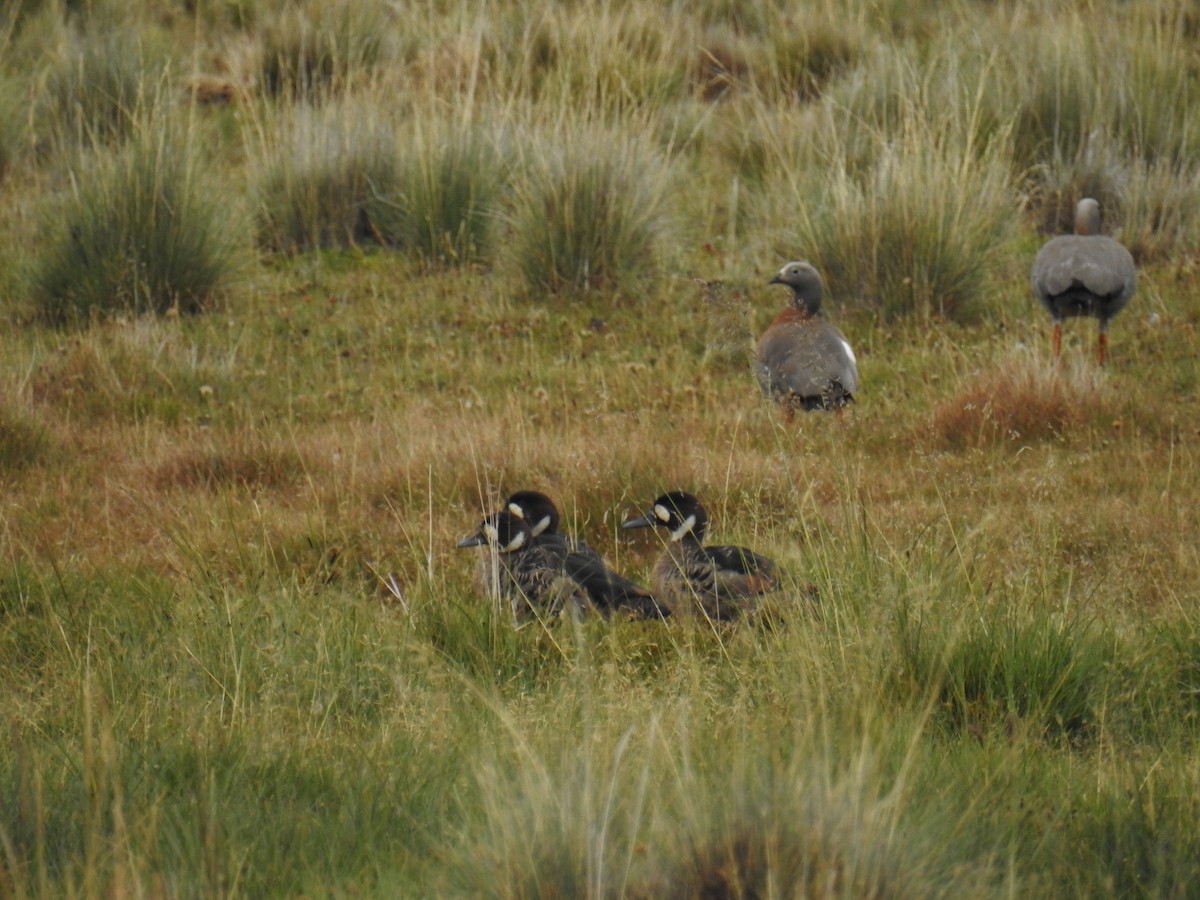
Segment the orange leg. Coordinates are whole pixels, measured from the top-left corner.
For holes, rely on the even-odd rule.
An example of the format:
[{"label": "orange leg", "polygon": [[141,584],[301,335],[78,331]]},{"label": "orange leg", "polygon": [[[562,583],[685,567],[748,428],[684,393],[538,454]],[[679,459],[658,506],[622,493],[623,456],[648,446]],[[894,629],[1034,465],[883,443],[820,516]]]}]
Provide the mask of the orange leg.
[{"label": "orange leg", "polygon": [[1056,359],[1061,356],[1062,330],[1062,325],[1060,321],[1055,321],[1053,331],[1053,352]]},{"label": "orange leg", "polygon": [[1105,363],[1107,355],[1107,347],[1108,341],[1106,332],[1102,330],[1099,334],[1099,349],[1098,353],[1099,359],[1099,363],[1102,367]]}]

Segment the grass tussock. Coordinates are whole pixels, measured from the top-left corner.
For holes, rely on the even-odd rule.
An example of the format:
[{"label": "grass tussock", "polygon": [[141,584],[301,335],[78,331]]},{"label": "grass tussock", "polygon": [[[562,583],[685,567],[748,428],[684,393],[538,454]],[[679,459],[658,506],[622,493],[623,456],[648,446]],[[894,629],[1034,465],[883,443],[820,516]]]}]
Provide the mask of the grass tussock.
[{"label": "grass tussock", "polygon": [[2,184],[13,166],[26,150],[26,124],[21,107],[16,98],[21,89],[20,85],[11,80],[0,78],[0,184]]},{"label": "grass tussock", "polygon": [[272,251],[288,253],[383,242],[386,238],[369,214],[370,207],[396,191],[398,165],[394,133],[375,113],[351,100],[324,108],[299,107],[282,137],[272,133],[262,147],[258,194],[258,230],[260,243]]},{"label": "grass tussock", "polygon": [[610,290],[629,286],[654,269],[665,234],[672,173],[651,147],[630,135],[572,122],[560,126],[562,133],[531,136],[529,158],[516,185],[509,254],[530,295],[572,295],[594,290]]},{"label": "grass tussock", "polygon": [[835,788],[818,783],[777,785],[777,794],[758,794],[759,804],[749,802],[753,795],[733,804],[728,819],[707,833],[694,835],[689,852],[684,852],[665,880],[640,896],[740,898],[762,896],[778,890],[793,896],[865,897],[879,900],[926,896],[930,886],[921,875],[918,855],[891,847],[873,822],[880,813],[867,798],[854,797],[849,785]]},{"label": "grass tussock", "polygon": [[958,624],[946,622],[945,617],[910,613],[902,608],[897,623],[902,675],[918,693],[930,695],[935,723],[953,733],[973,735],[978,738],[1024,734],[1047,738],[1079,740],[1093,732],[1103,713],[1104,679],[1111,657],[1110,642],[1079,621],[1058,619],[1043,612],[1030,616],[997,604]]},{"label": "grass tussock", "polygon": [[[850,167],[835,138],[828,155],[810,153],[800,169],[771,179],[759,190],[757,206],[769,220],[781,223],[782,236],[772,241],[778,259],[806,256],[821,268],[831,293],[850,304],[893,319],[902,317],[968,319],[981,315],[992,298],[1001,250],[1017,228],[1017,214],[1011,200],[1011,182],[1000,141],[983,150],[954,141],[938,142],[919,119],[909,118],[898,135],[876,138],[869,167],[859,172]],[[772,149],[777,158],[795,157],[785,144]],[[959,188],[947,195],[943,185],[954,182]]]},{"label": "grass tussock", "polygon": [[163,87],[167,56],[139,28],[128,23],[84,25],[67,29],[63,54],[48,71],[45,80],[43,110],[38,122],[39,136],[61,147],[104,145],[119,141],[133,135],[146,110],[154,106]]},{"label": "grass tussock", "polygon": [[493,228],[502,191],[506,184],[506,165],[493,138],[477,126],[455,126],[433,121],[416,124],[404,146],[397,149],[396,171],[393,176],[371,186],[371,194],[365,205],[365,215],[383,241],[432,264],[461,265],[491,257]]},{"label": "grass tussock", "polygon": [[1116,415],[1115,399],[1100,372],[1085,364],[1064,365],[1030,356],[1009,358],[978,373],[964,383],[953,396],[942,401],[932,412],[930,426],[934,439],[942,445],[960,449],[1008,444],[1017,445],[1067,436],[1081,429],[1104,426],[1105,415]]},{"label": "grass tussock", "polygon": [[144,125],[144,131],[126,147],[80,156],[72,171],[68,193],[49,204],[44,215],[45,236],[30,276],[31,292],[42,318],[56,324],[87,322],[90,318],[174,311],[192,315],[210,306],[237,277],[242,263],[243,231],[236,200],[208,175],[192,156],[185,133],[164,123]]},{"label": "grass tussock", "polygon": [[1019,167],[1032,165],[1043,159],[1073,160],[1086,153],[1096,139],[1114,142],[1124,154],[1147,161],[1162,160],[1178,163],[1193,157],[1198,137],[1191,116],[1177,114],[1192,105],[1196,87],[1189,69],[1190,39],[1179,21],[1136,20],[1121,28],[1098,30],[1074,15],[1043,29],[1036,29],[1006,47],[1014,77],[996,81],[997,100],[1015,110],[1014,157]]},{"label": "grass tussock", "polygon": [[258,81],[262,91],[272,97],[315,99],[327,94],[345,91],[368,82],[378,68],[386,64],[392,51],[389,37],[395,33],[398,23],[388,5],[377,0],[354,2],[347,0],[308,0],[304,3],[285,6],[266,29],[262,45]]}]

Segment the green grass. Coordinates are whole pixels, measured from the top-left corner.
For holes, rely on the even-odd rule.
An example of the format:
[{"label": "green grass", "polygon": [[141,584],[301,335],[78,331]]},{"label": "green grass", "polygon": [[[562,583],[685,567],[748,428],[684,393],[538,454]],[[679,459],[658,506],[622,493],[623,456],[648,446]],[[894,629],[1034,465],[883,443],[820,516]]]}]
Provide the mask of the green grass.
[{"label": "green grass", "polygon": [[[1193,13],[1165,2],[1031,10],[1009,4],[705,4],[425,5],[415,18],[376,4],[245,2],[181,6],[153,1],[131,15],[116,3],[30,4],[0,30],[7,172],[0,185],[0,673],[0,896],[989,897],[1191,896],[1199,891],[1200,717],[1197,389],[1196,190]],[[518,628],[476,592],[477,552],[455,546],[506,493],[529,486],[556,497],[565,523],[621,571],[645,582],[662,545],[619,525],[663,490],[690,489],[708,504],[712,539],[770,554],[783,574],[767,615],[743,626],[590,620]],[[753,339],[784,303],[769,277],[794,257],[820,265],[830,289],[825,311],[856,347],[863,391],[845,416],[805,416],[789,427],[758,393],[748,363]],[[1027,286],[1031,258],[1084,192],[1101,197],[1105,227],[1137,254],[1140,293],[1112,323],[1109,365],[1096,367],[1094,321],[1068,321],[1061,363],[1050,361],[1050,323]],[[68,111],[59,85],[88,61],[96,89]],[[224,106],[191,105],[195,78],[230,86]],[[166,72],[150,49],[174,47]]]}]

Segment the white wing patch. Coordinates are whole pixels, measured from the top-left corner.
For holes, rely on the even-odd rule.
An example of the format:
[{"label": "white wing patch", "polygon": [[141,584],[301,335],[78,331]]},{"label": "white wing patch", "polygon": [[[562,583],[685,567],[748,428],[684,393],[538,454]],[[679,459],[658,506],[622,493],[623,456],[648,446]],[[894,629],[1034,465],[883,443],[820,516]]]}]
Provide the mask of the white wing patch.
[{"label": "white wing patch", "polygon": [[842,338],[841,342],[848,357],[853,365],[857,366],[857,363],[855,355],[849,343]]}]

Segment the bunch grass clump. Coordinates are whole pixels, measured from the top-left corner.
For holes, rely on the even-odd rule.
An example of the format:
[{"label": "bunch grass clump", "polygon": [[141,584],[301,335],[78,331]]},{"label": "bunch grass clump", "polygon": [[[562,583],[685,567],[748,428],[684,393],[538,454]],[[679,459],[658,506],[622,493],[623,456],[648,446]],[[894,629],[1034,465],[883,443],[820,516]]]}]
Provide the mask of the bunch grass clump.
[{"label": "bunch grass clump", "polygon": [[835,154],[797,174],[775,179],[765,189],[761,207],[770,218],[786,223],[787,247],[777,241],[777,258],[792,258],[798,246],[820,268],[833,295],[887,318],[913,317],[967,320],[980,316],[993,296],[1002,252],[1016,233],[1017,220],[1003,140],[978,149],[967,135],[936,136],[919,117],[912,117],[898,136],[877,136],[872,165],[860,172],[850,169],[843,155]]},{"label": "bunch grass clump", "polygon": [[1124,155],[1148,161],[1164,160],[1177,164],[1194,158],[1200,135],[1192,109],[1197,87],[1191,66],[1192,38],[1179,20],[1136,19],[1122,28],[1094,28],[1078,14],[1045,29],[1038,29],[1009,44],[1008,77],[996,79],[994,102],[1014,111],[1013,156],[1017,170],[1050,160],[1072,160],[1087,152],[1096,138],[1114,143]]},{"label": "bunch grass clump", "polygon": [[397,194],[398,162],[394,132],[368,104],[351,101],[318,109],[302,105],[281,136],[264,132],[258,194],[258,231],[260,244],[273,251],[291,253],[385,242],[385,236],[370,215],[372,206],[378,209],[378,198]]},{"label": "bunch grass clump", "polygon": [[559,7],[512,9],[502,17],[502,34],[483,36],[476,65],[480,88],[508,100],[528,94],[549,107],[571,107],[576,113],[593,112],[616,115],[635,110],[657,109],[681,98],[686,92],[686,55],[692,50],[686,21],[673,10],[638,2],[597,8],[585,19]]},{"label": "bunch grass clump", "polygon": [[575,295],[595,290],[610,290],[628,286],[654,269],[667,227],[668,204],[672,181],[670,169],[650,146],[632,136],[596,126],[564,123],[556,133],[532,134],[527,161],[514,188],[510,256],[529,294]]},{"label": "bunch grass clump", "polygon": [[1082,739],[1092,732],[1100,720],[1104,698],[1104,676],[1113,653],[1110,640],[1076,617],[1062,617],[1043,610],[1023,611],[1006,604],[985,604],[956,623],[952,617],[900,607],[896,627],[901,666],[898,685],[906,679],[916,691],[934,698],[934,719],[950,733],[1012,736],[1024,730],[1036,737]]},{"label": "bunch grass clump", "polygon": [[389,38],[396,24],[387,4],[373,0],[311,0],[298,5],[289,5],[265,31],[258,82],[268,96],[312,99],[367,83],[387,60],[390,51]]},{"label": "bunch grass clump", "polygon": [[209,306],[242,269],[242,227],[236,199],[203,171],[191,153],[187,133],[164,121],[147,122],[127,147],[81,154],[72,168],[68,194],[46,208],[46,236],[31,273],[31,291],[43,319],[58,324],[114,314],[164,313],[171,309],[193,314]]},{"label": "bunch grass clump", "polygon": [[67,30],[67,49],[50,67],[45,78],[43,109],[38,122],[39,136],[60,147],[100,145],[122,140],[134,134],[142,117],[159,102],[166,70],[166,56],[133,25],[85,25]]},{"label": "bunch grass clump", "polygon": [[763,71],[753,76],[759,92],[768,97],[777,97],[784,101],[810,102],[818,99],[839,79],[860,63],[870,50],[873,40],[861,17],[839,5],[826,4],[806,11],[802,23],[775,12],[780,21],[765,34],[766,50]]},{"label": "bunch grass clump", "polygon": [[397,154],[396,173],[381,184],[373,184],[364,208],[365,215],[383,241],[411,253],[426,262],[447,265],[460,265],[490,256],[493,225],[506,178],[505,165],[492,137],[477,127],[433,122],[417,126]]}]

